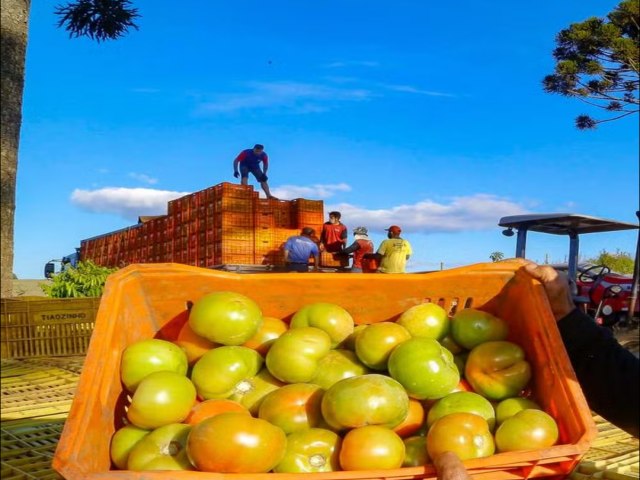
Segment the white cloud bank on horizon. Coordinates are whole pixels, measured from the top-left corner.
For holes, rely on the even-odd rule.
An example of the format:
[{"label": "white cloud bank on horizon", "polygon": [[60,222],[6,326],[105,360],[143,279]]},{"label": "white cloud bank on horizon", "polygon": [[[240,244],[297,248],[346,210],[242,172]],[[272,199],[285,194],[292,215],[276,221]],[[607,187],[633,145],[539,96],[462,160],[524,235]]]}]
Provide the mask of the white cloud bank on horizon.
[{"label": "white cloud bank on horizon", "polygon": [[[525,207],[502,197],[486,194],[453,197],[445,202],[437,202],[428,199],[412,204],[394,206],[386,209],[371,209],[346,203],[330,204],[325,201],[325,217],[331,209],[341,211],[344,222],[351,228],[362,224],[371,230],[382,230],[393,224],[401,226],[404,232],[421,233],[434,233],[472,231],[494,229],[499,219],[504,216],[529,213]],[[128,219],[135,219],[142,215],[162,215],[167,213],[167,202],[191,193],[139,188],[108,187],[94,190],[75,189],[71,196],[71,201],[75,206],[90,212],[116,214]],[[319,184],[308,186],[298,186],[288,185],[272,188],[273,194],[283,199],[304,198],[327,200],[339,192],[350,192],[352,187],[343,183],[330,185]]]},{"label": "white cloud bank on horizon", "polygon": [[160,190],[148,188],[107,187],[94,190],[75,189],[71,194],[71,203],[84,210],[96,213],[105,213],[116,214],[128,219],[135,219],[139,216],[150,215],[162,215],[167,214],[167,203],[172,200],[189,194],[191,192],[181,192]]}]

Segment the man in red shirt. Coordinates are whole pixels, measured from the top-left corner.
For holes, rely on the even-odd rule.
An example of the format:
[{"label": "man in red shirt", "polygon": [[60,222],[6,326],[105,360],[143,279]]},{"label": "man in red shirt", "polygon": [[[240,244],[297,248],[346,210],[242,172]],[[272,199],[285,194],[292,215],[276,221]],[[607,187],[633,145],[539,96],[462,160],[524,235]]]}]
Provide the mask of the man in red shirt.
[{"label": "man in red shirt", "polygon": [[[346,245],[348,234],[347,227],[340,222],[341,213],[337,211],[329,212],[329,221],[323,224],[320,239],[322,247],[327,253],[338,253],[342,251]],[[348,266],[348,257],[345,256],[340,258],[341,267],[345,267]]]},{"label": "man in red shirt", "polygon": [[[252,149],[243,150],[235,159],[233,165],[235,178],[241,177],[241,185],[247,185],[249,173],[252,173],[256,180],[260,182],[262,188],[268,199],[277,199],[271,193],[267,182],[268,178],[266,174],[268,167],[268,156],[264,150],[264,146],[260,144],[256,144]],[[262,161],[262,168],[259,166]]]}]

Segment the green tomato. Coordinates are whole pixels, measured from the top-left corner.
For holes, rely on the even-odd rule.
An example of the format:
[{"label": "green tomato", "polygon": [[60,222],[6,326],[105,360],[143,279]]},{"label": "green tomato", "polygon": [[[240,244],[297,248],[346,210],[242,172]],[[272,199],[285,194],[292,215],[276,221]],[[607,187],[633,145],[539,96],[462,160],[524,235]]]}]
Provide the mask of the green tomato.
[{"label": "green tomato", "polygon": [[172,423],[182,422],[188,415],[196,400],[196,390],[190,379],[174,372],[156,372],[147,376],[141,381],[132,398],[131,403],[127,411],[127,417],[132,424],[143,429],[154,429]]},{"label": "green tomato", "polygon": [[458,311],[451,319],[450,329],[450,333],[454,341],[459,345],[469,350],[482,343],[492,341],[505,340],[508,335],[508,324],[504,320],[484,311],[470,308],[466,308]]},{"label": "green tomato", "polygon": [[451,353],[443,347],[434,339],[416,337],[407,340],[395,347],[389,356],[388,365],[389,374],[405,388],[410,397],[422,400],[429,400],[441,398],[453,391],[460,381],[460,376]]},{"label": "green tomato", "polygon": [[326,390],[340,380],[351,377],[371,373],[371,371],[361,362],[353,351],[340,349],[330,350],[319,362],[319,367],[315,376],[311,379],[311,383],[318,385]]},{"label": "green tomato", "polygon": [[503,421],[524,409],[534,409],[543,410],[535,401],[521,397],[512,397],[500,401],[496,407],[496,421],[499,426]]},{"label": "green tomato", "polygon": [[401,343],[411,338],[409,331],[401,325],[393,322],[381,322],[368,325],[360,332],[356,338],[355,345],[355,352],[362,363],[373,370],[382,371],[387,370],[387,362],[392,350]]},{"label": "green tomato", "polygon": [[211,350],[206,353],[197,361],[192,370],[191,378],[197,389],[198,394],[204,399],[228,398],[238,391],[243,389],[242,383],[259,372],[262,367],[264,361],[258,352],[250,348],[241,346],[222,346]]},{"label": "green tomato", "polygon": [[261,310],[253,300],[241,294],[233,292],[215,292],[202,297],[194,303],[190,311],[188,321],[193,331],[212,342],[224,345],[241,345],[253,337],[261,327],[263,319]]},{"label": "green tomato", "polygon": [[265,396],[271,392],[285,385],[286,384],[271,375],[267,368],[263,366],[263,368],[255,375],[241,381],[236,387],[233,394],[228,398],[239,403],[248,409],[253,416],[257,418],[260,405]]},{"label": "green tomato", "polygon": [[150,430],[142,429],[133,425],[126,425],[116,431],[112,437],[110,448],[110,457],[117,468],[122,470],[127,469],[127,465],[129,454],[130,452],[141,439],[150,433]]},{"label": "green tomato", "polygon": [[319,302],[307,305],[298,310],[292,318],[290,324],[290,328],[309,327],[315,327],[325,331],[331,337],[332,347],[336,347],[348,338],[354,332],[354,322],[352,317],[347,310],[340,306],[332,303]]},{"label": "green tomato", "polygon": [[342,440],[340,436],[330,430],[319,428],[311,428],[294,432],[287,436],[287,444],[285,456],[273,470],[277,473],[299,473],[330,472],[340,470],[339,455]]},{"label": "green tomato", "polygon": [[135,471],[164,470],[178,471],[183,470],[195,470],[188,458],[186,449],[187,441],[191,426],[179,423],[173,423],[157,428],[139,441],[131,451],[128,458],[127,469]]},{"label": "green tomato", "polygon": [[279,380],[288,383],[303,383],[308,382],[318,373],[319,361],[331,350],[331,338],[325,331],[314,327],[297,327],[287,331],[274,341],[266,356],[266,365],[270,373]]},{"label": "green tomato", "polygon": [[388,376],[379,374],[368,374],[344,379],[336,383],[325,392],[321,404],[321,409],[324,419],[330,428],[337,431],[369,425],[379,425],[391,428],[395,427],[405,420],[409,411],[409,398],[406,391],[400,383]]},{"label": "green tomato", "polygon": [[403,439],[405,446],[405,457],[402,467],[414,467],[426,465],[429,461],[429,457],[426,446],[426,436],[413,436]]},{"label": "green tomato", "polygon": [[427,417],[428,428],[438,419],[452,413],[461,412],[471,413],[480,416],[486,420],[490,430],[493,431],[496,421],[496,416],[493,405],[487,399],[476,393],[472,392],[460,391],[451,393],[437,401],[429,410]]},{"label": "green tomato", "polygon": [[550,447],[556,443],[559,437],[558,427],[554,419],[544,411],[535,409],[525,409],[504,420],[495,432],[495,439],[497,450],[501,452],[535,449],[541,449]]},{"label": "green tomato", "polygon": [[531,365],[526,361],[523,349],[515,343],[504,341],[491,341],[479,345],[470,352],[465,367],[465,378],[471,385],[475,391],[491,400],[502,400],[506,398],[517,396],[530,380],[531,376]]},{"label": "green tomato", "polygon": [[412,337],[421,337],[441,340],[449,332],[449,318],[447,313],[443,308],[436,304],[432,303],[423,303],[425,304],[416,305],[403,312],[396,322],[404,327],[408,330]]},{"label": "green tomato", "polygon": [[141,380],[151,373],[162,371],[169,371],[177,373],[184,376],[187,372],[188,366],[188,361],[186,353],[177,345],[171,342],[159,339],[147,339],[133,343],[126,347],[122,355],[120,369],[121,379],[126,389],[130,392],[135,392]]}]

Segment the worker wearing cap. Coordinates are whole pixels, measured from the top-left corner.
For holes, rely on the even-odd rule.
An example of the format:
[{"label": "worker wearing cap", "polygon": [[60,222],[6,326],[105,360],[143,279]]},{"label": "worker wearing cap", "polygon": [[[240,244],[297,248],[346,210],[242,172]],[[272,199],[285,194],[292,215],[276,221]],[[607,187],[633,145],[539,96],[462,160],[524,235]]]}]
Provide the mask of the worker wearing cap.
[{"label": "worker wearing cap", "polygon": [[363,273],[363,257],[367,254],[372,254],[374,248],[373,243],[368,236],[368,231],[366,227],[359,226],[359,227],[354,228],[353,232],[354,236],[354,242],[348,247],[342,250],[339,255],[345,255],[353,254],[353,261],[351,271],[353,273]]},{"label": "worker wearing cap", "polygon": [[308,272],[309,262],[311,256],[315,258],[314,270],[317,270],[319,265],[319,247],[313,239],[315,235],[315,230],[309,227],[304,227],[299,235],[289,237],[284,246],[284,255],[286,266],[286,271],[291,272]]},{"label": "worker wearing cap", "polygon": [[412,253],[411,245],[408,241],[400,237],[401,229],[399,226],[393,225],[387,229],[387,239],[382,242],[377,251],[381,258],[379,271],[383,273],[405,273],[406,263]]}]

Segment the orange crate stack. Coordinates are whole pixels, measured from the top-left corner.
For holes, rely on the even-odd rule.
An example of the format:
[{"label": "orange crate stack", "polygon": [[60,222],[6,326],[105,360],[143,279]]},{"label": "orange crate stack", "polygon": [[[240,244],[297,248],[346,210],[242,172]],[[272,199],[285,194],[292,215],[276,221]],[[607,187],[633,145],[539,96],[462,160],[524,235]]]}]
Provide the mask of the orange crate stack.
[{"label": "orange crate stack", "polygon": [[[558,422],[560,436],[558,444],[549,448],[499,453],[489,457],[464,461],[469,474],[476,480],[511,480],[549,477],[558,480],[566,477],[576,466],[595,438],[597,430],[562,343],[553,315],[541,285],[522,270],[520,261],[481,264],[422,275],[385,275],[373,274],[347,275],[336,273],[312,274],[240,274],[180,265],[136,265],[120,270],[109,277],[72,406],[52,462],[53,468],[67,480],[94,480],[110,478],[123,480],[162,479],[170,480],[233,479],[238,475],[197,472],[151,472],[113,471],[110,456],[110,441],[113,434],[123,423],[127,401],[120,377],[119,368],[122,353],[129,344],[152,337],[173,340],[187,318],[186,302],[196,302],[207,293],[221,289],[232,290],[250,297],[258,303],[264,315],[289,320],[302,306],[317,302],[337,303],[349,311],[358,325],[395,320],[409,307],[425,302],[436,302],[452,314],[462,306],[482,309],[502,318],[509,324],[509,340],[521,345],[531,365],[533,376],[531,387],[533,396]],[[313,475],[324,480],[405,479],[436,479],[433,465],[395,469],[328,472]],[[244,480],[273,479],[293,479],[294,474],[242,474]]]},{"label": "orange crate stack", "polygon": [[316,200],[300,199],[302,198],[292,200],[291,214],[294,225],[298,228],[302,228],[308,226],[314,226],[321,225],[324,221],[324,208],[322,200]]}]

